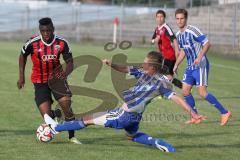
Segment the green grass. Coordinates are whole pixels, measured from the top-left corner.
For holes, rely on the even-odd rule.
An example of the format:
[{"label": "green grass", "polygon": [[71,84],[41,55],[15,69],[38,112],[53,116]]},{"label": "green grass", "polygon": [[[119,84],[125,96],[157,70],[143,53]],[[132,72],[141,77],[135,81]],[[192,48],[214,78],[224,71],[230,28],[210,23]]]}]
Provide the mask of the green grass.
[{"label": "green grass", "polygon": [[[67,138],[67,132],[56,136],[52,142],[47,144],[41,143],[36,140],[35,131],[39,124],[43,122],[38,111],[34,101],[34,91],[30,80],[31,66],[30,58],[26,68],[26,84],[24,89],[19,91],[16,86],[16,82],[18,78],[18,57],[22,44],[21,42],[0,42],[0,89],[0,105],[1,109],[0,114],[0,160],[9,159],[49,159],[53,160],[58,159],[109,159],[113,160],[118,159],[178,159],[186,160],[191,159],[209,159],[228,160],[239,159],[240,155],[239,149],[240,145],[239,129],[240,123],[240,112],[239,108],[240,100],[239,91],[240,67],[239,60],[232,60],[220,57],[213,53],[208,55],[212,65],[209,80],[209,91],[215,94],[226,107],[233,112],[233,116],[228,125],[224,127],[219,126],[219,114],[214,107],[211,106],[197,95],[196,89],[193,90],[193,94],[196,98],[197,106],[201,114],[208,116],[208,120],[201,124],[192,126],[184,124],[188,116],[180,107],[167,100],[156,100],[149,105],[144,115],[143,121],[140,126],[140,130],[153,136],[161,138],[173,144],[177,148],[177,153],[173,154],[163,153],[156,149],[132,142],[126,140],[123,131],[98,127],[90,127],[81,131],[77,131],[76,135],[84,145],[73,145],[68,143]],[[82,55],[93,55],[99,58],[110,58],[114,55],[121,53],[127,54],[128,58],[128,62],[142,62],[145,55],[151,48],[134,48],[124,51],[120,50],[116,50],[112,52],[105,52],[101,46],[72,44],[72,49],[75,57]],[[104,65],[101,71],[95,82],[89,83],[84,82],[83,78],[86,71],[86,66],[82,66],[74,71],[69,80],[70,84],[92,88],[112,93],[117,96],[116,92],[111,81],[111,70]],[[82,96],[74,95],[72,107],[76,113],[87,111],[98,105],[101,101],[95,99]],[[180,67],[179,78],[183,77],[182,76],[184,65]],[[179,94],[180,90],[176,89]]]}]

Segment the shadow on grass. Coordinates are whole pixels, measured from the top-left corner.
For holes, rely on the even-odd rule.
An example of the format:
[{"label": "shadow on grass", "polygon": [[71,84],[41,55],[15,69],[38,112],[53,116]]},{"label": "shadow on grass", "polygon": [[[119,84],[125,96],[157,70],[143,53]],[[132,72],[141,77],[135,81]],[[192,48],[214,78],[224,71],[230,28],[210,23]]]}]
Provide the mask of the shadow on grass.
[{"label": "shadow on grass", "polygon": [[230,135],[233,133],[229,132],[208,132],[210,133],[204,132],[206,133],[166,133],[155,135],[157,134],[153,135],[153,137],[164,138],[169,138],[173,137],[179,139],[183,139],[188,138],[186,139],[193,138],[205,137],[216,136],[226,135]]},{"label": "shadow on grass", "polygon": [[[84,137],[79,137],[80,141],[84,144],[90,146],[94,145],[95,146],[105,146],[109,146],[128,147],[134,148],[141,147],[139,148],[144,147],[152,149],[152,147],[148,147],[145,145],[140,144],[127,140],[126,135],[125,137],[124,133],[121,135],[104,135],[104,132],[100,132],[98,136],[98,137]],[[163,139],[164,140],[168,141],[168,138],[172,138],[173,137],[179,139],[193,139],[201,137],[206,137],[226,135],[230,135],[233,133],[223,132],[206,132],[204,133],[171,133],[155,134],[151,135],[155,138]],[[223,147],[221,148],[228,147],[236,147],[236,148],[240,147],[240,144],[229,145],[227,144],[223,145],[211,144],[200,145],[179,145],[175,147],[182,149],[180,148],[202,148],[207,147],[205,148]],[[58,142],[51,142],[54,144],[66,144],[69,142],[67,141],[62,142],[56,141]],[[97,128],[90,128],[94,130]]]},{"label": "shadow on grass", "polygon": [[[122,136],[116,135],[117,136],[103,137],[98,137],[90,138],[92,137],[86,138],[81,138],[80,136],[79,140],[80,140],[82,144],[80,145],[73,145],[73,147],[83,147],[92,148],[96,149],[97,147],[98,152],[100,151],[104,151],[103,152],[110,149],[119,151],[120,150],[124,150],[125,154],[127,153],[131,153],[133,149],[134,150],[135,150],[139,148],[152,149],[156,149],[156,148],[149,146],[137,143],[129,140],[123,135]],[[72,145],[67,140],[65,141],[57,141],[51,142],[51,144],[56,145]],[[125,149],[128,148],[128,150]]]},{"label": "shadow on grass", "polygon": [[[237,123],[240,127],[240,119],[230,119],[228,123],[227,122],[226,126],[221,126],[223,127],[232,126],[236,126],[230,123]],[[220,126],[220,121],[218,120],[207,120],[201,123],[205,124],[203,123],[208,124],[214,124],[215,122],[215,124]]]},{"label": "shadow on grass", "polygon": [[240,143],[236,143],[238,144],[204,144],[188,145],[176,145],[175,147],[180,149],[191,148],[197,148],[195,149],[200,148],[240,148]]},{"label": "shadow on grass", "polygon": [[34,130],[13,130],[5,129],[1,129],[0,132],[0,136],[4,136],[15,135],[31,135],[35,134],[36,131]]},{"label": "shadow on grass", "polygon": [[[219,96],[216,98],[220,100],[221,99],[240,99],[240,97],[238,96],[227,96],[225,97],[221,96],[223,97]],[[195,98],[196,101],[205,101],[205,99],[201,98]]]}]

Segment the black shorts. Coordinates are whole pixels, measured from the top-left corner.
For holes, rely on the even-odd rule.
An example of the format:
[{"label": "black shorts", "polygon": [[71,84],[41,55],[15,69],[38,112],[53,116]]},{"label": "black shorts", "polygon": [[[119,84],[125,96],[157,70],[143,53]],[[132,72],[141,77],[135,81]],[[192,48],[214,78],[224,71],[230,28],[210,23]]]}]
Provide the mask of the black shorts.
[{"label": "black shorts", "polygon": [[167,66],[168,70],[168,72],[170,75],[174,75],[173,69],[175,64],[176,60],[170,60],[164,59],[164,65]]},{"label": "black shorts", "polygon": [[72,95],[71,91],[70,90],[66,81],[58,81],[58,82],[53,85],[55,86],[51,85],[49,87],[49,83],[36,83],[34,84],[35,92],[35,101],[37,106],[39,107],[43,102],[50,101],[52,104],[53,102],[52,95],[53,95],[55,100],[59,100],[61,98],[65,96],[67,96],[71,97]]}]

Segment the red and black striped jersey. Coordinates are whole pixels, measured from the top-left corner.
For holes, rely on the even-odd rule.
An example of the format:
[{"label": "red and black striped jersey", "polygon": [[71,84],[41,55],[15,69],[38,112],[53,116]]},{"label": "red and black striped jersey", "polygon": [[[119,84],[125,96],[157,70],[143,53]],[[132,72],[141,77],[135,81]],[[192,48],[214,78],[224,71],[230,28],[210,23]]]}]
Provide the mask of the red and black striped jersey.
[{"label": "red and black striped jersey", "polygon": [[26,42],[21,51],[21,55],[26,56],[31,55],[31,59],[33,64],[32,69],[32,73],[31,77],[32,83],[46,83],[51,76],[52,76],[54,69],[61,67],[60,60],[60,55],[62,55],[64,60],[66,61],[71,58],[72,58],[72,53],[66,40],[54,34],[54,38],[51,43],[47,44],[49,43],[44,42],[41,35],[36,35],[31,38]]},{"label": "red and black striped jersey", "polygon": [[158,35],[160,38],[158,42],[159,51],[163,54],[164,59],[172,60],[176,60],[175,53],[174,48],[173,50],[172,44],[173,40],[177,38],[176,37],[171,28],[166,24],[166,23],[161,26],[157,26],[152,37],[152,39],[155,39]]}]

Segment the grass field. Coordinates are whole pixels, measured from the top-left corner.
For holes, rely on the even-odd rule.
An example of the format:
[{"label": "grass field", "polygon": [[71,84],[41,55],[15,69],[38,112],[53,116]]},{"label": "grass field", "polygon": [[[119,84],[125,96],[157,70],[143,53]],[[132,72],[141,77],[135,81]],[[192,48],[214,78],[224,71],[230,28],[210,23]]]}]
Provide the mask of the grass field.
[{"label": "grass field", "polygon": [[[145,113],[144,119],[140,126],[140,130],[149,134],[155,137],[161,138],[173,144],[176,148],[177,152],[173,154],[163,153],[156,149],[128,141],[125,137],[123,131],[98,127],[91,127],[77,132],[76,135],[84,145],[77,145],[69,144],[67,140],[67,134],[63,133],[56,136],[52,142],[47,144],[41,143],[36,140],[35,130],[42,121],[34,101],[34,91],[30,79],[31,63],[29,58],[26,70],[26,84],[24,89],[19,91],[16,86],[16,82],[18,78],[18,57],[22,44],[21,42],[0,42],[0,98],[0,156],[0,160],[29,159],[49,159],[53,160],[66,159],[72,160],[79,159],[109,159],[113,160],[122,159],[137,160],[152,159],[171,159],[186,160],[190,159],[198,160],[207,159],[230,160],[239,159],[240,155],[239,149],[240,147],[240,97],[239,76],[240,67],[239,60],[232,60],[220,57],[210,53],[209,58],[212,65],[209,80],[209,91],[215,94],[226,107],[233,112],[233,116],[228,125],[223,127],[219,126],[219,114],[214,107],[198,97],[195,88],[192,94],[197,98],[196,102],[200,113],[209,117],[206,121],[199,125],[185,125],[188,116],[182,109],[171,102],[166,100],[156,100],[149,105]],[[105,52],[102,46],[80,45],[72,44],[72,49],[75,57],[82,55],[93,55],[99,58],[109,58],[119,53],[124,53],[128,55],[128,62],[141,62],[150,48],[133,48],[125,51],[117,50],[110,52]],[[86,66],[82,66],[74,71],[69,80],[70,84],[78,85],[110,92],[117,96],[112,84],[110,69],[104,65],[101,71],[95,82],[91,83],[87,83],[83,81],[83,76],[86,70]],[[90,98],[75,95],[73,98],[73,108],[76,113],[87,111],[98,105],[101,101]],[[180,67],[179,76],[181,79],[184,66]],[[180,90],[176,89],[179,94]]]}]

